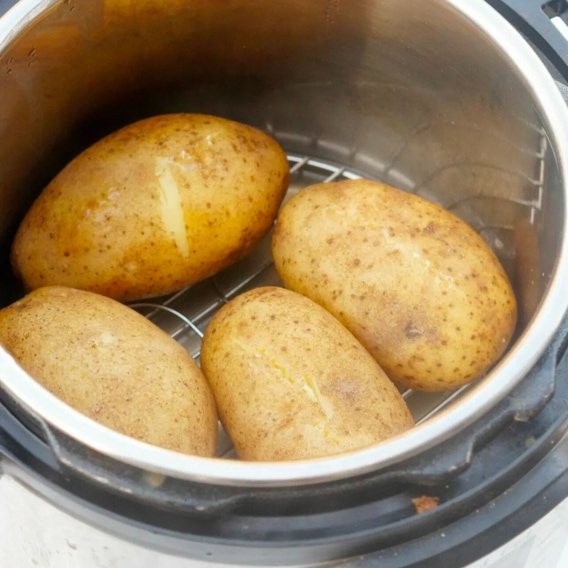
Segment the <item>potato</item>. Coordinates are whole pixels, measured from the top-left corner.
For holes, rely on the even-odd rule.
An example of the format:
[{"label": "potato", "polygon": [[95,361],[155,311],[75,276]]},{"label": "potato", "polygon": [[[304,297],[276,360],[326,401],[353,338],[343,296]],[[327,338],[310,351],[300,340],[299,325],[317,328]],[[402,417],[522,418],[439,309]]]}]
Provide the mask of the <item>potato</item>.
[{"label": "potato", "polygon": [[334,314],[369,351],[391,379],[403,386],[426,391],[440,391],[460,386],[482,375],[503,353],[514,331],[516,322],[516,299],[505,272],[491,249],[471,227],[446,210],[424,199],[380,183],[364,180],[351,180],[334,183],[314,185],[301,191],[282,208],[273,237],[272,248],[276,268],[286,287],[306,295]]},{"label": "potato", "polygon": [[256,245],[271,227],[288,186],[289,170],[286,156],[276,141],[260,131],[238,123],[206,115],[174,114],[146,119],[121,129],[93,145],[68,164],[43,191],[24,218],[13,243],[12,266],[28,290],[49,285],[60,285],[92,291],[123,301],[166,294],[208,277],[242,257]]},{"label": "potato", "polygon": [[37,290],[0,311],[0,342],[28,373],[52,393],[83,414],[112,429],[147,443],[184,453],[209,457],[215,454],[217,438],[217,420],[214,400],[205,378],[190,355],[172,338],[140,314],[116,301],[93,293],[61,287],[46,287]]},{"label": "potato", "polygon": [[201,352],[202,367],[216,400],[221,421],[232,440],[239,457],[246,460],[261,461],[297,460],[331,455],[375,444],[405,431],[413,426],[413,419],[401,395],[379,366],[354,337],[329,313],[307,298],[282,288],[266,287],[252,290],[233,299],[216,314],[206,330]]}]

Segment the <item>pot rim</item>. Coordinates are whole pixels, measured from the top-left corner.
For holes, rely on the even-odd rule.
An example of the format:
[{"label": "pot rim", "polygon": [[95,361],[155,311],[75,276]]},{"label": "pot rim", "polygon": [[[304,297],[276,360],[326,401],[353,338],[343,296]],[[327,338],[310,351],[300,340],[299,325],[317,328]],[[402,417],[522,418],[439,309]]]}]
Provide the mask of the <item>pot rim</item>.
[{"label": "pot rim", "polygon": [[[462,398],[458,406],[444,410],[412,430],[378,445],[335,456],[294,462],[256,463],[183,455],[138,441],[104,427],[76,411],[50,393],[28,375],[7,352],[0,348],[0,381],[8,394],[56,429],[86,446],[123,463],[171,477],[213,484],[249,487],[272,487],[323,483],[379,470],[437,446],[477,420],[508,394],[525,376],[545,350],[559,326],[568,306],[565,284],[568,279],[568,232],[565,227],[568,213],[568,110],[552,78],[534,51],[509,23],[482,0],[444,0],[447,4],[476,26],[502,53],[523,79],[549,129],[551,142],[555,149],[564,193],[562,234],[557,262],[550,283],[536,314],[527,328],[492,371]],[[0,19],[0,54],[17,34],[59,0],[21,0]]]}]

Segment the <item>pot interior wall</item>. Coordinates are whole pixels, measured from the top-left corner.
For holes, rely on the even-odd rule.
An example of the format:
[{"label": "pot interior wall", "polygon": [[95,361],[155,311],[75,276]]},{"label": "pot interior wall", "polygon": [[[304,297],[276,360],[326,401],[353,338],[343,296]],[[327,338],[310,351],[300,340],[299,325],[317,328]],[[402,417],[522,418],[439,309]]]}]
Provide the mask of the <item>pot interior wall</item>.
[{"label": "pot interior wall", "polygon": [[362,175],[379,179],[436,201],[471,223],[495,250],[513,281],[521,307],[521,328],[534,316],[557,258],[562,196],[553,149],[522,77],[476,27],[443,1],[412,3],[411,10],[395,0],[281,0],[269,2],[258,0],[195,1],[173,0],[165,4],[156,0],[85,0],[77,2],[56,1],[0,49],[0,265],[1,275],[0,306],[8,303],[23,292],[10,276],[9,243],[26,209],[48,181],[78,152],[108,132],[142,117],[169,112],[195,112],[215,114],[252,124],[274,135],[288,152],[332,161]]}]

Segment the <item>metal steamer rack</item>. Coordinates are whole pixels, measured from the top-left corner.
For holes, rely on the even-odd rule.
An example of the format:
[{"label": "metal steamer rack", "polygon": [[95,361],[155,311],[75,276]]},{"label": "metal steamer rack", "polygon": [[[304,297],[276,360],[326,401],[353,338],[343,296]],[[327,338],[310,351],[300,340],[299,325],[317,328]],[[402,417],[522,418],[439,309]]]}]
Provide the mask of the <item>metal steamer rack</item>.
[{"label": "metal steamer rack", "polygon": [[[271,231],[245,259],[214,276],[170,295],[148,301],[135,302],[130,305],[168,333],[186,349],[199,364],[201,342],[206,328],[216,311],[233,298],[246,291],[261,286],[283,286],[273,264],[270,247]],[[492,200],[491,206],[499,207],[501,199],[494,196],[477,195],[443,204],[445,208],[463,218],[471,224],[493,249],[509,273],[515,252],[514,226],[488,223],[467,206],[474,200]],[[357,170],[330,161],[289,153],[290,185],[284,202],[307,185],[369,177]],[[524,210],[523,217],[538,230],[538,217],[541,210],[548,144],[543,132],[538,131],[539,148],[533,152],[536,166],[533,178],[522,172],[509,171],[504,173],[520,178],[526,189],[527,199],[508,198],[509,203]],[[462,397],[471,389],[473,385],[466,385],[458,389],[439,393],[418,392],[411,389],[402,390],[402,395],[408,405],[417,425],[425,421]],[[438,171],[430,172],[426,180],[413,184],[406,179],[401,183],[407,191],[420,195],[423,188],[443,170],[459,168],[487,168],[486,164],[448,164]],[[219,425],[219,440],[216,456],[229,459],[237,458],[230,439]],[[394,167],[396,156],[384,170],[381,180],[394,185],[399,177]],[[404,149],[403,145],[397,155],[401,154]],[[519,151],[530,152],[525,147]],[[532,129],[536,127],[525,125]]]}]

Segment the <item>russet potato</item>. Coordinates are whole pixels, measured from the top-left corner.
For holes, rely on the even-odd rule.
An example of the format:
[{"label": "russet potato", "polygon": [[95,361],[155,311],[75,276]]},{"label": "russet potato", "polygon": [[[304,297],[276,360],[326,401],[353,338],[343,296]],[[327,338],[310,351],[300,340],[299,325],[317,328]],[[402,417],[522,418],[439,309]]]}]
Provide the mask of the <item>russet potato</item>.
[{"label": "russet potato", "polygon": [[369,354],[344,326],[325,310],[307,298],[283,288],[265,287],[252,290],[234,298],[216,314],[207,328],[201,350],[202,368],[213,392],[221,421],[232,440],[239,458],[255,461],[278,461],[304,459],[332,455],[369,446],[404,432],[413,426],[413,419],[404,401],[396,388]]},{"label": "russet potato", "polygon": [[391,379],[403,386],[426,391],[440,391],[454,388],[479,378],[503,354],[515,330],[517,309],[514,293],[500,262],[484,240],[467,224],[446,210],[427,200],[380,183],[364,180],[351,180],[333,183],[313,185],[299,192],[281,210],[273,237],[272,248],[276,268],[286,287],[307,296],[334,314],[368,350]]},{"label": "russet potato", "polygon": [[111,299],[93,293],[62,287],[45,287],[35,291],[0,311],[0,343],[34,379],[63,401],[90,418],[121,433],[156,446],[188,454],[210,457],[215,454],[218,428],[215,405],[209,386],[193,359],[177,342],[139,313]]},{"label": "russet potato", "polygon": [[288,186],[289,170],[286,155],[275,140],[257,129],[235,122],[211,116],[194,114],[173,114],[153,117],[132,124],[100,140],[71,161],[41,193],[21,223],[12,246],[12,266],[28,291],[51,284],[94,291],[122,302],[169,293],[208,277],[241,258],[257,244],[271,227]]}]

